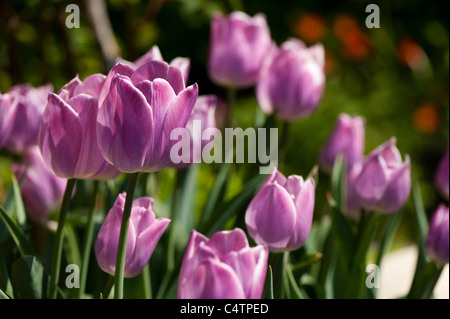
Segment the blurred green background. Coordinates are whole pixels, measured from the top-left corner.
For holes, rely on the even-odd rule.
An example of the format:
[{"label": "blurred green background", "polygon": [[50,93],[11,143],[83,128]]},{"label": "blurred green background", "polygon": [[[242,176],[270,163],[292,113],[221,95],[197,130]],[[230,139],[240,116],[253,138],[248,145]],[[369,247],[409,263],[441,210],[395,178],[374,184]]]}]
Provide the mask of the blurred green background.
[{"label": "blurred green background", "polygon": [[[191,61],[190,83],[198,83],[201,94],[215,94],[226,99],[225,89],[215,86],[208,78],[207,69],[210,17],[216,10],[225,13],[240,9],[251,15],[261,12],[266,15],[273,39],[279,44],[291,37],[300,38],[309,45],[319,42],[325,45],[327,82],[324,98],[317,111],[307,119],[293,123],[289,130],[286,161],[281,167],[284,174],[306,175],[316,163],[320,149],[330,132],[339,113],[344,112],[366,117],[366,154],[392,136],[396,136],[399,150],[411,156],[413,180],[419,180],[426,210],[429,216],[443,200],[433,185],[433,178],[438,163],[447,148],[449,123],[449,26],[448,3],[439,1],[377,1],[380,11],[380,29],[368,29],[365,25],[367,5],[374,1],[252,0],[149,0],[105,0],[106,8],[120,56],[131,61],[146,53],[154,44],[158,45],[165,60],[169,61],[178,56],[189,57]],[[0,92],[7,92],[12,85],[28,82],[36,86],[51,83],[56,91],[77,74],[83,79],[93,73],[108,73],[108,62],[102,54],[100,42],[94,31],[94,25],[89,17],[87,1],[73,1],[16,0],[0,2]],[[252,126],[260,115],[253,88],[239,92],[233,111],[238,125],[244,128]],[[217,171],[217,166],[202,165],[198,185],[197,211],[201,211]],[[406,213],[397,242],[399,246],[413,238],[414,229],[411,219],[413,206],[411,198],[406,205]],[[66,6],[71,3],[78,4],[81,12],[80,29],[69,29],[65,26]],[[159,197],[167,197],[174,183],[174,171],[167,169],[160,173]],[[316,212],[321,210],[329,182],[325,174],[320,172]],[[8,183],[9,161],[0,161],[0,177],[5,187]],[[237,192],[243,183],[240,173],[232,182],[229,196]]]}]

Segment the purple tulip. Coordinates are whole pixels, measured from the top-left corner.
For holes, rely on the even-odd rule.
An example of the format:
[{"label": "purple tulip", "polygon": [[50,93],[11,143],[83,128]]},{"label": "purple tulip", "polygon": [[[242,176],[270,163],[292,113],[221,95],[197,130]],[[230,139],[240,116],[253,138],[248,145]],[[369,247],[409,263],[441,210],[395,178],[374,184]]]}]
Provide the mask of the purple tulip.
[{"label": "purple tulip", "polygon": [[368,155],[364,162],[359,176],[355,179],[354,184],[356,195],[361,206],[366,209],[373,210],[384,213],[393,213],[400,209],[405,203],[409,196],[411,187],[410,159],[408,155],[405,156],[405,160],[403,163],[399,150],[395,147],[396,141],[395,137],[391,139],[377,148]]},{"label": "purple tulip", "polygon": [[324,49],[322,45],[318,44],[308,48],[300,40],[290,39],[278,48],[275,45],[264,62],[258,79],[257,88],[257,98],[260,106],[263,111],[268,114],[276,113],[279,118],[286,121],[291,121],[304,118],[308,116],[316,110],[323,96],[325,84],[324,61]]},{"label": "purple tulip", "polygon": [[449,199],[449,147],[447,144],[447,149],[445,154],[441,160],[439,164],[434,178],[435,180],[435,184],[437,188],[440,192],[444,198]]},{"label": "purple tulip", "polygon": [[15,96],[9,93],[3,94],[0,93],[0,150],[4,146],[10,135],[12,128],[13,120],[17,107],[18,99],[15,98]]},{"label": "purple tulip", "polygon": [[346,114],[341,114],[336,123],[331,134],[322,149],[321,152],[319,161],[322,168],[326,171],[331,172],[335,161],[339,154],[343,154],[347,168],[350,170],[353,165],[363,159],[365,136],[365,122],[363,118],[356,116],[357,117],[352,117]]},{"label": "purple tulip", "polygon": [[258,299],[262,297],[267,268],[268,253],[267,248],[261,245],[250,247],[245,234],[242,229],[237,228],[233,230],[216,232],[210,239],[192,229],[188,245],[183,259],[178,282],[178,298],[183,299]]},{"label": "purple tulip", "polygon": [[[218,113],[223,112],[226,107],[223,101],[213,95],[205,95],[203,96],[199,96],[195,104],[192,112],[187,123],[186,128],[190,135],[190,159],[189,163],[175,163],[171,162],[169,166],[179,169],[189,167],[193,163],[200,163],[202,152],[205,145],[212,141],[212,137],[209,139],[202,139],[202,135],[206,129],[218,127],[217,122]],[[198,122],[201,126],[196,126]]]},{"label": "purple tulip", "polygon": [[211,23],[209,60],[209,73],[210,77],[215,83],[226,87],[235,88],[244,88],[249,87],[255,84],[264,59],[271,45],[271,40],[270,31],[267,25],[265,16],[261,14],[256,15],[253,18],[242,12],[233,12],[227,18],[218,13],[213,16]]},{"label": "purple tulip", "polygon": [[[54,89],[51,85],[47,85],[35,88],[28,84],[15,86],[3,97],[0,108],[8,108],[7,104],[9,103],[9,108],[13,108],[13,115],[9,114],[10,128],[9,136],[4,143],[6,144],[6,148],[15,153],[24,153],[28,148],[37,144],[39,127],[45,107],[48,94]],[[5,121],[5,118],[0,121]]]},{"label": "purple tulip", "polygon": [[[124,276],[128,278],[137,276],[141,272],[148,262],[159,240],[170,222],[168,218],[155,218],[152,208],[154,202],[152,198],[148,197],[141,197],[133,201],[126,245],[126,250]],[[115,275],[115,269],[121,224],[126,197],[126,193],[120,193],[113,206],[106,217],[99,231],[95,246],[95,251],[97,262],[102,270],[112,275]]]},{"label": "purple tulip", "polygon": [[266,244],[271,252],[292,251],[298,249],[304,244],[309,235],[311,229],[314,209],[315,195],[315,184],[312,178],[304,181],[302,177],[297,175],[292,175],[287,178],[275,169],[246,209],[245,220],[249,234],[254,239],[257,244]]},{"label": "purple tulip", "polygon": [[[141,66],[151,61],[164,61],[163,57],[158,46],[154,45],[149,51],[135,61],[133,62],[128,61],[121,58],[116,58],[116,64],[120,63],[129,67],[134,70],[136,70]],[[177,57],[170,62],[170,65],[178,68],[182,72],[185,83],[186,83],[189,75],[190,67],[190,58]]]},{"label": "purple tulip", "polygon": [[82,82],[76,77],[62,88],[57,94],[49,94],[48,101],[43,117],[39,133],[39,145],[45,161],[48,166],[57,175],[64,178],[93,179],[105,180],[117,177],[119,172],[104,160],[97,145],[96,132],[96,123],[98,111],[98,97],[106,76],[99,74],[95,74],[88,77]]},{"label": "purple tulip", "polygon": [[110,71],[103,87],[109,88],[101,105],[97,120],[97,141],[104,158],[119,170],[126,173],[158,171],[170,164],[170,149],[177,142],[170,140],[170,134],[173,129],[185,127],[198,96],[198,88],[196,84],[186,88],[183,75],[179,69],[160,61],[150,61],[135,70],[119,63]]},{"label": "purple tulip", "polygon": [[62,200],[67,181],[54,175],[47,167],[37,145],[27,150],[23,158],[21,164],[13,164],[12,169],[21,185],[21,193],[28,216],[33,220],[37,222],[45,222],[54,209],[58,206]]},{"label": "purple tulip", "polygon": [[434,214],[431,221],[426,244],[428,254],[432,260],[439,264],[447,264],[449,261],[449,208],[443,205],[440,205]]}]

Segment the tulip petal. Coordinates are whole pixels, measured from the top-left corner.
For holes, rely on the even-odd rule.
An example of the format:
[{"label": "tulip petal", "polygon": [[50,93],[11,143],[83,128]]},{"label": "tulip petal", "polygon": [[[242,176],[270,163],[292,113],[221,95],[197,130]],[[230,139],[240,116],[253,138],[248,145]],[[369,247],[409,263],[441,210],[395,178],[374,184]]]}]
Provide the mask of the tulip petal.
[{"label": "tulip petal", "polygon": [[147,153],[147,161],[145,165],[148,172],[159,170],[166,166],[171,162],[170,155],[170,150],[177,141],[170,139],[170,135],[173,130],[177,128],[185,128],[188,120],[196,101],[198,94],[198,88],[197,83],[188,87],[175,97],[167,109],[164,118],[162,126],[162,135],[155,139],[152,151],[153,154],[160,154],[159,160],[155,161],[157,158],[152,158]]},{"label": "tulip petal", "polygon": [[245,295],[241,284],[238,277],[231,267],[214,259],[208,259],[198,266],[193,272],[181,289],[180,298],[185,299],[244,299]]},{"label": "tulip petal", "polygon": [[97,137],[100,150],[106,160],[113,164],[119,171],[130,173],[142,171],[145,158],[148,150],[151,146],[151,142],[153,131],[153,112],[145,97],[139,90],[135,88],[127,77],[118,75],[113,79],[110,91],[101,107],[97,120]]},{"label": "tulip petal", "polygon": [[265,186],[260,190],[250,204],[246,212],[245,219],[248,231],[257,244],[268,244],[270,251],[280,251],[284,249],[290,240],[296,221],[296,209],[290,194],[281,186],[276,183]]},{"label": "tulip petal", "polygon": [[315,187],[314,180],[311,178],[305,181],[299,176],[292,175],[294,176],[289,176],[286,186],[286,190],[294,196],[293,200],[296,208],[296,219],[293,233],[287,246],[291,250],[295,250],[303,246],[310,233],[313,219],[315,199]]},{"label": "tulip petal", "polygon": [[98,105],[100,109],[102,105],[111,88],[111,83],[113,79],[117,74],[122,75],[129,77],[133,74],[134,70],[133,68],[127,65],[121,63],[117,63],[110,71],[107,76],[104,82],[98,98]]},{"label": "tulip petal", "polygon": [[387,169],[385,161],[379,154],[368,158],[362,169],[362,170],[355,182],[355,187],[356,193],[362,205],[367,208],[372,208],[382,197],[385,192],[389,177],[387,174]]},{"label": "tulip petal", "polygon": [[221,258],[229,252],[232,251],[238,251],[245,248],[249,246],[247,238],[245,234],[242,229],[236,228],[234,230],[217,232],[209,239],[208,246],[212,247],[218,254],[219,258]]},{"label": "tulip petal", "polygon": [[410,160],[408,156],[406,156],[406,160],[402,167],[398,168],[396,171],[391,174],[390,180],[387,186],[383,196],[381,200],[377,205],[377,209],[382,212],[387,213],[393,213],[399,210],[405,203],[409,196],[411,188],[411,179],[410,164]]},{"label": "tulip petal", "polygon": [[77,95],[82,93],[90,95],[97,98],[99,97],[104,83],[105,83],[106,77],[105,75],[101,74],[92,74],[84,79],[82,83],[75,87],[73,95]]},{"label": "tulip petal", "polygon": [[[43,115],[39,135],[39,145],[43,156],[48,166],[52,168],[53,172],[60,177],[67,178],[74,177],[75,169],[82,143],[82,129],[78,114],[73,109],[70,105],[64,102],[58,95],[51,93],[48,98],[48,103],[45,111]],[[70,131],[70,135],[65,133]]]},{"label": "tulip petal", "polygon": [[130,78],[133,84],[136,85],[141,82],[146,80],[153,81],[158,78],[168,81],[177,95],[183,90],[185,89],[185,84],[182,72],[177,67],[169,66],[166,62],[162,61],[151,61],[141,66],[132,74]]}]

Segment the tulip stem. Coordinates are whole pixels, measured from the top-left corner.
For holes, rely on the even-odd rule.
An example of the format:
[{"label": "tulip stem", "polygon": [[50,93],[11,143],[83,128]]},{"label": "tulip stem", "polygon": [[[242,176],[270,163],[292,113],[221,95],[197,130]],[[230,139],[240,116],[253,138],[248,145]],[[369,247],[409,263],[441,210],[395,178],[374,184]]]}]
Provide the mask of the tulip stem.
[{"label": "tulip stem", "polygon": [[108,299],[109,296],[113,287],[114,287],[114,283],[115,279],[114,276],[109,275],[108,278],[106,285],[103,292],[103,299]]},{"label": "tulip stem", "polygon": [[284,163],[287,151],[287,145],[289,134],[289,128],[290,126],[288,122],[284,121],[282,121],[281,134],[280,140],[279,155],[279,162],[280,164]]},{"label": "tulip stem", "polygon": [[76,179],[68,179],[59,214],[59,220],[57,229],[55,237],[55,244],[54,244],[52,261],[51,276],[50,289],[49,298],[56,299],[57,295],[57,289],[59,278],[61,261],[63,241],[64,230],[64,226],[67,215],[70,202],[74,187],[76,183]]},{"label": "tulip stem", "polygon": [[126,244],[128,233],[129,223],[131,212],[135,188],[138,180],[139,173],[134,173],[129,175],[126,198],[124,208],[121,225],[117,255],[116,265],[115,280],[115,286],[114,299],[123,299],[124,268],[125,264],[126,250]]},{"label": "tulip stem", "polygon": [[91,205],[89,211],[88,219],[85,230],[83,247],[82,254],[82,262],[80,280],[80,287],[78,290],[78,299],[82,298],[85,291],[88,270],[89,266],[90,254],[93,240],[94,226],[94,220],[97,197],[99,186],[99,181],[94,179],[92,192]]}]

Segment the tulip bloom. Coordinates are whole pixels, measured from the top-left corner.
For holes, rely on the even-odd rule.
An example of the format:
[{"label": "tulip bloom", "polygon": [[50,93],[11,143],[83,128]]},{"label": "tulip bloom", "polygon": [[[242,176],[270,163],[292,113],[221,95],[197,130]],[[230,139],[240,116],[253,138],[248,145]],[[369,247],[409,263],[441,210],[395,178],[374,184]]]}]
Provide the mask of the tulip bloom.
[{"label": "tulip bloom", "polygon": [[359,218],[361,210],[361,206],[357,197],[356,192],[355,185],[355,181],[359,175],[362,169],[362,162],[357,162],[351,168],[347,175],[347,183],[346,204],[345,213],[349,216],[353,218]]},{"label": "tulip bloom", "polygon": [[[212,137],[210,140],[202,139],[202,135],[205,130],[211,128],[218,128],[217,117],[222,115],[226,107],[223,101],[222,101],[213,95],[206,95],[204,96],[199,96],[187,123],[186,128],[190,135],[190,161],[186,163],[181,162],[176,164],[172,162],[170,164],[171,167],[179,169],[188,167],[193,163],[200,163],[202,151],[205,145],[212,141]],[[194,128],[194,121],[198,121],[201,125],[200,129],[198,130]],[[225,117],[218,119],[220,123]]]},{"label": "tulip bloom", "polygon": [[95,179],[107,179],[114,178],[120,173],[104,160],[98,148],[96,136],[96,123],[98,111],[98,98],[102,86],[105,80],[105,75],[95,74],[86,78],[83,83],[76,77],[66,85],[56,94],[50,94],[46,108],[44,112],[39,133],[39,145],[45,161],[55,174],[64,178]]},{"label": "tulip bloom", "polygon": [[449,147],[447,144],[447,149],[445,154],[441,160],[439,164],[434,178],[435,180],[435,184],[437,188],[440,192],[444,198],[449,199]]},{"label": "tulip bloom", "polygon": [[256,92],[258,101],[261,108],[265,113],[270,114],[275,112],[278,117],[285,121],[291,121],[304,118],[308,116],[316,110],[322,98],[325,85],[325,75],[324,71],[325,57],[323,45],[318,44],[308,48],[300,40],[290,39],[278,48],[274,46],[263,64],[258,80]]},{"label": "tulip bloom", "polygon": [[445,264],[449,262],[449,208],[443,205],[440,205],[434,214],[431,221],[428,235],[426,245],[428,254],[432,260],[439,264]]},{"label": "tulip bloom", "polygon": [[359,117],[352,117],[346,114],[341,114],[336,123],[331,134],[322,149],[319,160],[321,167],[326,171],[331,172],[335,161],[339,154],[343,154],[347,168],[349,169],[356,163],[363,159],[365,135],[365,122],[363,118]]},{"label": "tulip bloom", "polygon": [[13,164],[12,169],[17,178],[20,182],[21,186],[21,193],[28,216],[33,220],[37,222],[45,222],[48,218],[51,212],[59,205],[62,200],[67,181],[54,175],[47,167],[37,146],[29,149],[25,154],[21,164]]},{"label": "tulip bloom", "polygon": [[[179,69],[160,61],[150,61],[135,70],[119,63],[110,72],[105,82],[99,102],[105,96],[100,108],[97,120],[97,141],[103,157],[120,171],[128,173],[158,171],[170,164],[170,149],[177,142],[169,140],[172,129],[185,127],[198,96],[198,88],[196,84],[186,88],[183,75]],[[103,92],[106,87],[108,92]]]},{"label": "tulip bloom", "polygon": [[[120,63],[129,67],[134,70],[136,70],[141,66],[151,61],[164,61],[163,57],[158,46],[154,45],[149,51],[135,61],[133,62],[128,61],[121,58],[116,58],[116,64]],[[182,73],[186,84],[190,69],[190,58],[177,57],[170,62],[170,65],[178,68]]]},{"label": "tulip bloom", "polygon": [[360,204],[363,208],[385,213],[391,213],[395,212],[401,208],[409,197],[411,186],[410,160],[408,155],[405,156],[405,160],[403,163],[399,150],[395,147],[396,141],[394,137],[377,148],[368,155],[364,162],[359,176],[355,179],[354,184],[356,195]]},{"label": "tulip bloom", "polygon": [[[30,85],[19,85],[13,87],[9,92],[2,97],[0,112],[10,113],[8,119],[8,114],[5,115],[5,119],[0,120],[2,122],[8,120],[10,127],[9,137],[5,140],[6,148],[15,153],[22,153],[32,146],[37,145],[37,138],[42,115],[44,111],[48,94],[54,89],[51,85],[42,86],[38,88],[34,88]],[[8,111],[1,111],[1,108],[12,108]],[[0,123],[0,131],[2,125]],[[1,141],[4,137],[0,137]],[[0,146],[2,144],[0,140]]]},{"label": "tulip bloom", "polygon": [[245,220],[249,234],[254,239],[257,244],[266,244],[271,252],[292,251],[302,247],[309,235],[311,229],[314,209],[315,195],[315,186],[313,178],[304,181],[302,176],[292,175],[287,178],[275,169],[266,181],[248,207],[245,216]]},{"label": "tulip bloom", "polygon": [[18,103],[18,99],[15,99],[13,95],[8,93],[4,94],[0,94],[0,149],[3,147],[8,139],[12,129],[13,119],[17,108],[16,105]]},{"label": "tulip bloom", "polygon": [[[146,197],[141,197],[133,201],[131,212],[126,248],[124,276],[128,278],[137,276],[141,272],[148,262],[159,240],[170,222],[168,218],[155,218],[152,208],[154,202],[152,198]],[[102,270],[112,275],[115,274],[116,261],[122,218],[126,197],[126,193],[120,193],[113,206],[106,217],[99,231],[95,246],[95,252],[98,264]]]},{"label": "tulip bloom", "polygon": [[244,88],[249,87],[255,84],[264,59],[271,45],[271,40],[270,31],[267,25],[265,16],[261,14],[256,15],[253,18],[242,12],[233,12],[227,18],[218,13],[213,16],[211,24],[210,41],[210,48],[208,65],[208,69],[211,80],[217,84],[231,88]]},{"label": "tulip bloom", "polygon": [[258,299],[262,297],[267,268],[268,252],[266,247],[259,245],[255,247],[250,247],[245,234],[242,229],[236,228],[234,230],[217,232],[210,239],[193,230],[184,256],[180,272],[178,286],[178,298],[183,299]]}]

